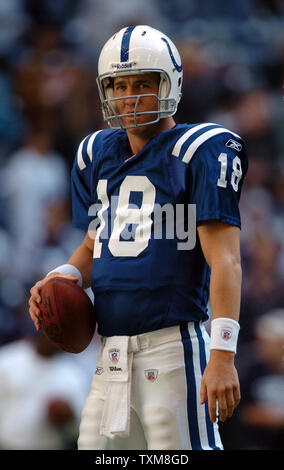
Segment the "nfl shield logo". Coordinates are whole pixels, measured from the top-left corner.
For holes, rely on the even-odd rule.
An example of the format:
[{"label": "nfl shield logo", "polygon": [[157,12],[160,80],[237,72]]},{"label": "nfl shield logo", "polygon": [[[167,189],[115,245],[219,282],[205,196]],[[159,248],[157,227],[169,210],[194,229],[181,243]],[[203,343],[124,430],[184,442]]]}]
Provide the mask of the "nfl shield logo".
[{"label": "nfl shield logo", "polygon": [[154,382],[157,378],[158,374],[158,370],[156,369],[149,369],[144,371],[145,373],[146,379],[151,382]]},{"label": "nfl shield logo", "polygon": [[232,336],[232,329],[231,331],[228,327],[227,329],[223,328],[221,331],[221,333],[222,339],[226,340],[226,341],[230,339]]},{"label": "nfl shield logo", "polygon": [[112,349],[109,351],[109,355],[110,359],[113,363],[117,363],[119,360],[120,354],[120,350],[118,349]]}]

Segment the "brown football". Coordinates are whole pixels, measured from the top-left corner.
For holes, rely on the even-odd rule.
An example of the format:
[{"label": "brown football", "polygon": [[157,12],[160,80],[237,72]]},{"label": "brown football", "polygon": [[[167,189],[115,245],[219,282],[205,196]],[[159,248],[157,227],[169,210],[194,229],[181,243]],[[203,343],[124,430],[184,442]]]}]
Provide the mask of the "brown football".
[{"label": "brown football", "polygon": [[53,343],[59,348],[67,352],[74,353],[80,353],[90,344],[95,332],[96,323],[94,306],[91,300],[84,290],[76,283],[62,277],[54,277],[49,279],[40,291],[41,301],[39,305],[42,316],[41,325],[42,330],[52,343]]}]

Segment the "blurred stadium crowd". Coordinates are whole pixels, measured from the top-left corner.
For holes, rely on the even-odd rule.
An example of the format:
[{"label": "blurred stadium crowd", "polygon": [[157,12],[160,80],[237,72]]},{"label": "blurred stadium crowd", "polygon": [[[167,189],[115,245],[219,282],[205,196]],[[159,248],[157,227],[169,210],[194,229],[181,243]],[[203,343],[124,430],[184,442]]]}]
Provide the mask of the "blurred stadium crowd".
[{"label": "blurred stadium crowd", "polygon": [[284,435],[284,126],[283,101],[284,29],[284,3],[280,0],[164,0],[44,0],[0,0],[0,381],[0,449],[75,448],[78,420],[95,365],[94,354],[95,344],[79,357],[50,351],[41,336],[36,334],[29,318],[27,301],[30,287],[55,265],[64,264],[84,235],[71,226],[70,171],[77,148],[83,137],[94,130],[104,127],[96,88],[97,60],[101,47],[114,32],[129,24],[148,24],[163,31],[175,41],[183,59],[184,75],[183,96],[176,118],[177,122],[215,122],[230,128],[246,139],[249,155],[249,169],[241,199],[242,229],[243,289],[239,346],[236,360],[241,382],[242,402],[232,419],[221,426],[225,449],[283,449]]}]

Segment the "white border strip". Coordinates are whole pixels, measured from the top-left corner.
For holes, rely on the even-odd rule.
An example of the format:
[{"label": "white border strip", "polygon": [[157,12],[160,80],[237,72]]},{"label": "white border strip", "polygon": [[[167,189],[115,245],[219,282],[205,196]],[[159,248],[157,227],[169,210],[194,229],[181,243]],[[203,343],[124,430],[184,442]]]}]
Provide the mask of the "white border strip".
[{"label": "white border strip", "polygon": [[192,142],[189,146],[182,159],[183,162],[188,163],[189,163],[194,154],[199,147],[207,140],[216,135],[223,133],[229,133],[234,136],[238,138],[242,138],[236,134],[225,128],[216,128],[211,130],[210,130],[201,135]]},{"label": "white border strip", "polygon": [[[77,162],[80,169],[81,170],[83,170],[86,166],[85,162],[84,161],[82,151],[85,140],[89,137],[87,135],[81,142],[78,149],[77,156]],[[96,137],[102,130],[100,130],[93,133],[89,139],[87,147],[87,154],[91,162],[92,160],[92,149],[93,143]]]},{"label": "white border strip", "polygon": [[196,132],[201,129],[205,127],[212,126],[216,126],[219,124],[211,123],[203,123],[192,128],[186,132],[181,137],[176,143],[171,154],[177,157],[179,156],[181,149],[182,146],[187,139]]}]

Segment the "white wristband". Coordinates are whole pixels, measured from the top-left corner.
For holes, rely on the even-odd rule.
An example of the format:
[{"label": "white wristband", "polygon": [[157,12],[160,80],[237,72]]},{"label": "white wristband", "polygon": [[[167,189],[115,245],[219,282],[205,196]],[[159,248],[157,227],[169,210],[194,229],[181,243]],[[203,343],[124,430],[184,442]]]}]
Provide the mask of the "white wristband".
[{"label": "white wristband", "polygon": [[236,353],[238,337],[240,326],[238,322],[230,318],[217,318],[212,320],[211,325],[211,333],[210,350],[213,349],[231,351]]},{"label": "white wristband", "polygon": [[78,268],[77,268],[73,265],[69,264],[65,264],[60,266],[50,271],[47,275],[54,272],[58,272],[62,274],[70,274],[78,278],[78,282],[77,283],[81,288],[83,283],[82,275]]}]

